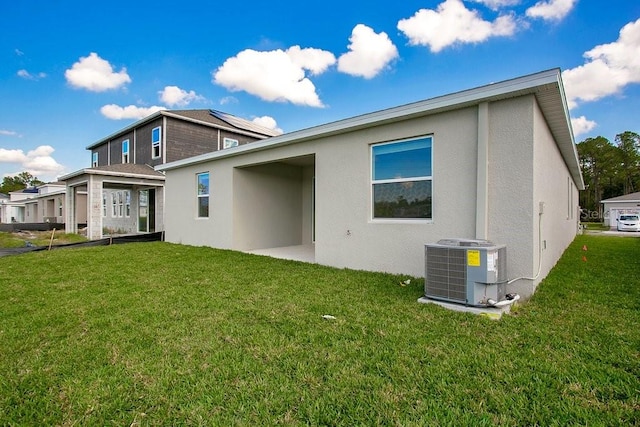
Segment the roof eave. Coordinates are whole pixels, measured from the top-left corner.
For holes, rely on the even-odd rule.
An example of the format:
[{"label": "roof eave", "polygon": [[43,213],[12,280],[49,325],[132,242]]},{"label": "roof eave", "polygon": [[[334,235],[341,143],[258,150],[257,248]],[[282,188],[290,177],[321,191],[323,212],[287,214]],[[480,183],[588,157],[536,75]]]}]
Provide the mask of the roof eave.
[{"label": "roof eave", "polygon": [[[354,117],[273,137],[254,143],[201,155],[164,164],[156,167],[156,170],[164,171],[201,163],[216,159],[235,156],[250,152],[254,152],[347,132],[351,132],[373,125],[380,125],[438,113],[467,106],[530,94],[536,95],[547,122],[576,185],[579,190],[584,190],[584,185],[574,141],[560,70],[556,68],[522,77],[450,94]],[[555,99],[545,100],[540,94],[545,88],[555,92]],[[559,104],[562,108],[550,108]]]}]

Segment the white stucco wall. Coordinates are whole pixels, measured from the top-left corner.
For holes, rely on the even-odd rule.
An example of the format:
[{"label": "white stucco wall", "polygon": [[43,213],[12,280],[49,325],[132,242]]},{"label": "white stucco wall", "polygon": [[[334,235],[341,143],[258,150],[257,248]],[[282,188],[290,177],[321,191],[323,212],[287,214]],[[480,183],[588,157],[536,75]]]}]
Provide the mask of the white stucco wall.
[{"label": "white stucco wall", "polygon": [[[424,275],[424,244],[448,237],[474,238],[475,229],[475,200],[477,109],[473,107],[461,110],[293,145],[166,171],[166,241],[244,250],[264,246],[262,242],[271,241],[282,245],[307,243],[309,236],[307,223],[310,219],[308,185],[300,185],[311,178],[310,167],[302,168],[302,175],[278,185],[276,175],[266,176],[250,185],[245,182],[249,174],[261,169],[247,168],[284,159],[315,155],[315,215],[316,233],[315,250],[317,263],[342,267],[402,273],[420,276]],[[413,137],[433,135],[433,221],[372,221],[371,215],[370,144]],[[262,227],[253,241],[246,235],[251,226],[246,226],[248,215],[272,217],[272,205],[281,206],[288,202],[303,209],[287,210],[287,214],[305,215],[302,225],[292,216],[274,220],[273,227]],[[196,219],[195,182],[196,172],[210,172],[210,218]],[[269,237],[268,233],[285,234],[283,224],[304,232],[285,242]],[[270,168],[282,167],[282,174],[286,174],[286,167],[271,164]],[[280,188],[281,194],[263,189]]]},{"label": "white stucco wall", "polygon": [[[539,277],[530,283],[534,289],[556,263],[569,244],[573,241],[578,231],[579,221],[579,201],[577,185],[573,180],[547,126],[545,119],[537,105],[534,101],[534,171],[534,207],[538,206],[538,215],[540,211],[540,202],[543,203],[541,219],[541,232],[538,234],[538,224],[534,222],[534,258],[536,262],[536,271],[540,271]],[[541,252],[541,259],[537,258]]]}]

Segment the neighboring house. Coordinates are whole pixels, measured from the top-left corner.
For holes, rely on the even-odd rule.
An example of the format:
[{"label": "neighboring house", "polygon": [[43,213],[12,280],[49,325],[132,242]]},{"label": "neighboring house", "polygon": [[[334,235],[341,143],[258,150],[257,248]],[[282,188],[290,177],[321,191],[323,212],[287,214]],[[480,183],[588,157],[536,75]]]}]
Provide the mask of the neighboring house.
[{"label": "neighboring house", "polygon": [[273,137],[261,142],[158,165],[156,169],[165,173],[165,239],[170,242],[255,252],[274,255],[285,246],[290,254],[298,248],[303,259],[330,266],[424,276],[424,245],[445,238],[485,239],[507,246],[508,278],[529,277],[510,284],[507,290],[528,298],[577,234],[579,221],[578,191],[584,188],[559,69],[555,69]]},{"label": "neighboring house", "polygon": [[621,196],[602,200],[604,216],[604,225],[613,229],[617,229],[617,221],[621,214],[636,214],[640,213],[640,192],[636,192]]},{"label": "neighboring house", "polygon": [[31,187],[21,190],[9,192],[8,199],[5,195],[0,201],[0,223],[21,223],[30,222],[31,216],[27,215],[25,203],[38,195],[38,189],[34,187]]},{"label": "neighboring house", "polygon": [[63,223],[65,215],[65,183],[61,182],[55,182],[39,185],[41,186],[27,188],[23,190],[11,192],[8,198],[0,198],[0,223]]},{"label": "neighboring house", "polygon": [[65,194],[66,186],[64,182],[53,182],[44,184],[37,187],[37,194],[32,198],[25,201],[26,220],[23,222],[32,223],[64,223],[65,213]]},{"label": "neighboring house", "polygon": [[80,224],[86,223],[87,235],[90,239],[99,239],[106,233],[143,233],[163,230],[164,188],[165,177],[162,173],[155,171],[153,167],[185,158],[236,146],[240,146],[278,134],[271,130],[227,114],[212,110],[181,110],[177,111],[161,111],[147,117],[87,147],[91,152],[91,167],[68,174],[59,179],[66,180],[66,232],[77,233]]}]

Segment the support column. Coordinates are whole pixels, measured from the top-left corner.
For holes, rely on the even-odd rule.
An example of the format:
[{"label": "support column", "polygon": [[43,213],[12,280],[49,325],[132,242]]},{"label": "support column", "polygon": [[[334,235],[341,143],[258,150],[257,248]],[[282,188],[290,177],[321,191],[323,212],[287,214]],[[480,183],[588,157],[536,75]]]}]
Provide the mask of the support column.
[{"label": "support column", "polygon": [[87,187],[87,237],[91,240],[102,239],[102,188],[103,186],[102,179],[93,175],[89,175]]},{"label": "support column", "polygon": [[75,187],[67,185],[65,193],[65,232],[70,234],[77,233],[76,209],[75,208]]}]

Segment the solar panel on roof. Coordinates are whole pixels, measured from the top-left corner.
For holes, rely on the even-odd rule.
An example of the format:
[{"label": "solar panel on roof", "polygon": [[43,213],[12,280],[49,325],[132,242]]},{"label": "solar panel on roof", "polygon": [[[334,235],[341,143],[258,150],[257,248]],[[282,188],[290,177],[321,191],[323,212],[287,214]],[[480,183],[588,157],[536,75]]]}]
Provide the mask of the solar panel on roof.
[{"label": "solar panel on roof", "polygon": [[280,132],[259,125],[244,119],[239,118],[235,116],[229,114],[214,110],[210,110],[211,114],[219,119],[224,121],[237,128],[243,129],[249,131],[259,133],[264,135],[275,136],[280,135]]}]

